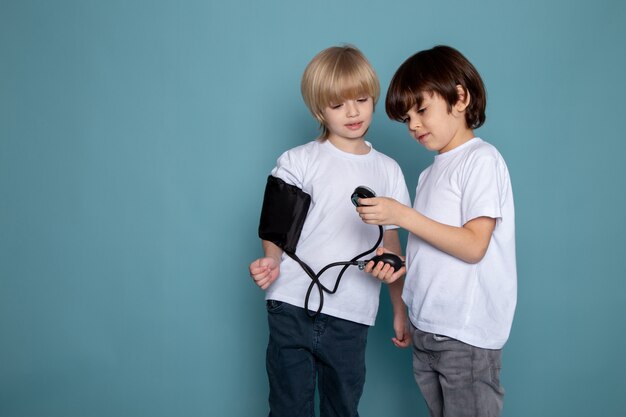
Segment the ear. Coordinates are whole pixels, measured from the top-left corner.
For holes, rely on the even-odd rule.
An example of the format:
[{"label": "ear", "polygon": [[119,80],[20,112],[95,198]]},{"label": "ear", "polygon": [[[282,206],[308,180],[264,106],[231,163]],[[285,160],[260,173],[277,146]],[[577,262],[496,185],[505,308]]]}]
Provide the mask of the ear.
[{"label": "ear", "polygon": [[466,90],[461,84],[456,86],[458,97],[458,99],[454,106],[457,111],[461,112],[465,111],[471,102],[471,98],[468,90]]}]

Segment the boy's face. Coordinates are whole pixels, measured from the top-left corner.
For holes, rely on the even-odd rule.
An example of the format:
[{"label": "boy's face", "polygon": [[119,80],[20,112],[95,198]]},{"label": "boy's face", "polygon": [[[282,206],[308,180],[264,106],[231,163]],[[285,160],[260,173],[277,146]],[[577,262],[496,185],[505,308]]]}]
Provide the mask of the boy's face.
[{"label": "boy's face", "polygon": [[323,110],[323,114],[326,127],[329,133],[328,139],[336,145],[357,140],[363,140],[366,133],[371,123],[374,109],[373,98],[368,96],[364,96],[353,99],[347,100],[340,103],[332,103]]},{"label": "boy's face", "polygon": [[451,150],[473,138],[473,131],[467,127],[465,116],[465,110],[469,102],[465,103],[462,97],[449,110],[448,103],[437,93],[424,93],[422,102],[419,107],[415,106],[408,111],[404,120],[412,137],[429,150],[436,151],[440,154]]}]

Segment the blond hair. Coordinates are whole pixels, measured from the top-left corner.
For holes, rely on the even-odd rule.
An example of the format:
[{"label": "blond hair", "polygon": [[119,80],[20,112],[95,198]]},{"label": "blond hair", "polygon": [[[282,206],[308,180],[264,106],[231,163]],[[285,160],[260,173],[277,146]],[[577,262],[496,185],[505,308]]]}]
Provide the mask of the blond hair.
[{"label": "blond hair", "polygon": [[351,45],[330,47],[320,52],[310,61],[305,70],[301,82],[301,92],[305,103],[314,117],[319,121],[322,132],[320,139],[328,139],[329,132],[326,126],[323,114],[324,109],[332,104],[338,104],[350,99],[355,99],[365,95],[373,98],[374,107],[380,95],[380,86],[378,78],[372,66],[360,50]]}]

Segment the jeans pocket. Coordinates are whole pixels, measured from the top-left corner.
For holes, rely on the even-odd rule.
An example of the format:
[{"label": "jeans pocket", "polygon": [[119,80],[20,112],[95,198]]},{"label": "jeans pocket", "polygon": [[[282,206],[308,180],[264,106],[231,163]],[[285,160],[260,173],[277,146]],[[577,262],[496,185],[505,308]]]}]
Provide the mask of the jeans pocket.
[{"label": "jeans pocket", "polygon": [[433,334],[433,339],[437,342],[443,342],[453,340],[452,338],[446,336],[435,334]]},{"label": "jeans pocket", "polygon": [[493,384],[498,387],[500,386],[501,359],[501,350],[495,350],[491,352],[490,370],[491,374],[491,380]]},{"label": "jeans pocket", "polygon": [[266,300],[266,306],[268,313],[277,313],[281,311],[283,309],[284,303],[280,301],[274,300]]}]

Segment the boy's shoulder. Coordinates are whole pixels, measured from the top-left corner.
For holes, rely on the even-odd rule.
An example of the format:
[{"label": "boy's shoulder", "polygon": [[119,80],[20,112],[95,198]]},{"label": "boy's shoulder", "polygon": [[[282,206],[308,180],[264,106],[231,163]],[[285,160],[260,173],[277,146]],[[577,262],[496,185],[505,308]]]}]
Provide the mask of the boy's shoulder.
[{"label": "boy's shoulder", "polygon": [[292,172],[296,177],[301,178],[313,162],[317,160],[320,153],[320,141],[315,140],[296,146],[285,151],[278,157],[276,166],[272,172],[272,175],[282,176],[277,172],[284,171]]},{"label": "boy's shoulder", "polygon": [[394,159],[385,153],[382,152],[377,148],[374,145],[371,140],[365,140],[365,144],[370,148],[371,154],[378,156],[382,156],[383,158],[395,161]]},{"label": "boy's shoulder", "polygon": [[321,143],[317,140],[314,140],[295,146],[283,152],[283,155],[288,154],[296,155],[303,154],[307,154],[313,152],[318,149]]},{"label": "boy's shoulder", "polygon": [[476,138],[468,145],[466,152],[467,157],[478,159],[483,158],[494,158],[499,160],[504,158],[502,156],[496,147],[490,143],[480,138]]},{"label": "boy's shoulder", "polygon": [[508,167],[505,160],[497,148],[493,145],[481,139],[477,138],[468,149],[464,157],[459,161],[459,165],[462,175],[473,175],[479,172],[483,177],[487,173],[496,173],[500,176],[504,176],[508,177]]},{"label": "boy's shoulder", "polygon": [[370,144],[371,148],[371,152],[383,161],[388,164],[391,165],[400,167],[400,166],[397,160],[390,156],[376,149]]}]

